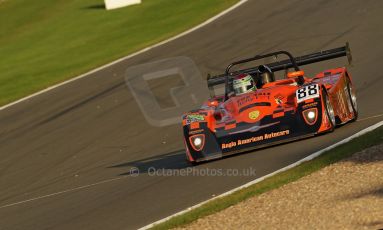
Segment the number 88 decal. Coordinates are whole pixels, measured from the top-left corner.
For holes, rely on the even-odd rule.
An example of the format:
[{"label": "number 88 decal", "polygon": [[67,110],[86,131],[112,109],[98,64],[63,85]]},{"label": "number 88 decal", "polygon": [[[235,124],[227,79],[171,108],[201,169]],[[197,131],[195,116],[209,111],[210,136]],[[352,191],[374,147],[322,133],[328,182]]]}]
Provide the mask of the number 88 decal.
[{"label": "number 88 decal", "polygon": [[301,88],[296,91],[297,103],[299,103],[306,100],[319,97],[319,85],[317,84],[313,84],[315,85],[311,85],[305,86]]}]

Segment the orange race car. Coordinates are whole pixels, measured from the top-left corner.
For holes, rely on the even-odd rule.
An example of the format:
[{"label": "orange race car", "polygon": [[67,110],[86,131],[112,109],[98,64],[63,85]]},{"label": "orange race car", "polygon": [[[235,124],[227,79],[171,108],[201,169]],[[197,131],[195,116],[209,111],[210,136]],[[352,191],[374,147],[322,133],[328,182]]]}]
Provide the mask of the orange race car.
[{"label": "orange race car", "polygon": [[[307,78],[300,66],[344,56],[351,62],[351,53],[347,43],[346,46],[294,58],[289,52],[281,51],[257,56],[232,63],[226,69],[224,74],[213,77],[208,77],[208,85],[212,97],[200,109],[188,112],[183,115],[183,130],[187,161],[194,163],[219,158],[227,155],[281,143],[311,136],[321,133],[333,131],[336,125],[342,124],[356,120],[358,114],[355,90],[350,75],[345,67],[326,70],[311,78]],[[257,60],[276,56],[287,55],[288,59],[264,65],[259,65],[252,68],[231,71],[232,67]],[[225,92],[221,95],[215,96],[214,87],[224,84]],[[275,80],[275,72],[285,70],[285,78],[280,80]]]}]

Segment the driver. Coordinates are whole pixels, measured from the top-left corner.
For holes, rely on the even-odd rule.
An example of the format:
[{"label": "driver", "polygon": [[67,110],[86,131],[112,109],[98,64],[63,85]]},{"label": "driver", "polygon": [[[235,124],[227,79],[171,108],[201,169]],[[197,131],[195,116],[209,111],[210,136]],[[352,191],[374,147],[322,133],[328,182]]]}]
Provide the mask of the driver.
[{"label": "driver", "polygon": [[235,95],[239,95],[253,91],[256,91],[257,88],[254,80],[252,76],[248,74],[242,73],[235,77],[233,81],[233,87],[235,94]]}]

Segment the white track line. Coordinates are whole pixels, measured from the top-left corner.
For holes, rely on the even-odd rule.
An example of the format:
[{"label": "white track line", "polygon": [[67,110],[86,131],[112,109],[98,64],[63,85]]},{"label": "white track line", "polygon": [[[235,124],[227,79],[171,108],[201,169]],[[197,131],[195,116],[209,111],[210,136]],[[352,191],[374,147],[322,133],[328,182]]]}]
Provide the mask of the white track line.
[{"label": "white track line", "polygon": [[376,115],[364,118],[358,119],[357,122],[362,121],[369,120],[370,119],[377,118],[383,116],[383,114],[378,114],[380,115]]},{"label": "white track line", "polygon": [[127,178],[129,176],[123,176],[121,177],[115,178],[102,181],[91,184],[86,185],[74,188],[61,191],[33,198],[16,202],[0,206],[0,209],[18,205],[38,200],[45,198],[51,197],[66,193],[84,189],[87,188],[102,184]]},{"label": "white track line", "polygon": [[138,55],[169,42],[184,36],[201,28],[223,16],[248,1],[249,0],[242,0],[215,16],[196,26],[182,33],[163,41],[156,44],[143,49],[139,51],[127,56],[92,70],[88,72],[73,78],[55,85],[49,87],[45,89],[18,100],[10,103],[1,107],[0,106],[0,111],[19,103],[49,91],[59,87],[87,76],[110,66]]},{"label": "white track line", "polygon": [[325,148],[314,153],[296,162],[278,170],[257,179],[249,182],[239,187],[233,189],[220,195],[202,202],[165,218],[157,221],[141,228],[138,230],[144,230],[149,229],[174,217],[178,216],[195,209],[213,200],[227,196],[236,192],[239,190],[249,187],[264,180],[277,174],[288,170],[301,164],[304,162],[309,161],[319,156],[325,152],[350,141],[355,138],[374,130],[383,125],[383,120],[377,123],[358,132],[347,138],[343,139],[343,140]]}]

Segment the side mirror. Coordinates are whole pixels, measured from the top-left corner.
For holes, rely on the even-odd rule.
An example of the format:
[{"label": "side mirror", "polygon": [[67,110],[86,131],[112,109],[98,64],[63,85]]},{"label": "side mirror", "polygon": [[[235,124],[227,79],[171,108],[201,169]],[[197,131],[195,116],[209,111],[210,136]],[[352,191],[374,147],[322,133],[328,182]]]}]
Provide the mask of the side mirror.
[{"label": "side mirror", "polygon": [[287,78],[295,78],[293,79],[297,78],[297,82],[299,85],[303,85],[305,81],[304,76],[304,71],[300,70],[298,71],[296,71],[287,73]]},{"label": "side mirror", "polygon": [[298,71],[290,72],[287,73],[287,78],[294,78],[302,76],[304,76],[304,71],[302,70]]},{"label": "side mirror", "polygon": [[325,84],[325,88],[328,90],[332,88],[332,85],[330,84]]},{"label": "side mirror", "polygon": [[218,105],[218,101],[209,101],[208,104],[208,106],[213,106],[217,107]]}]

